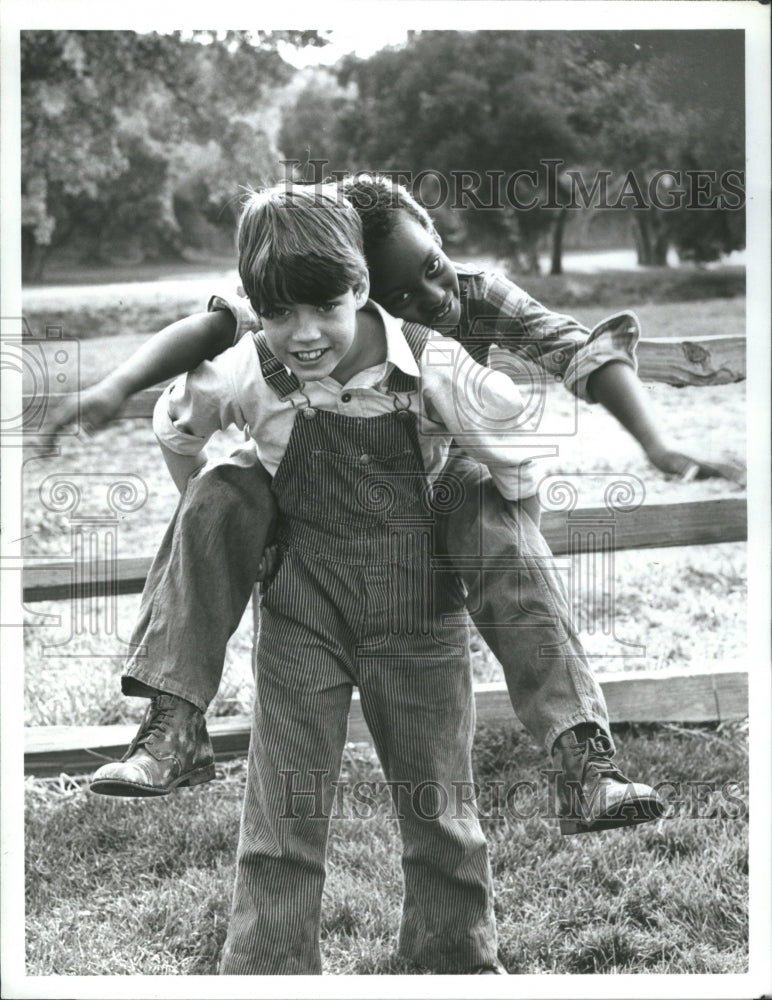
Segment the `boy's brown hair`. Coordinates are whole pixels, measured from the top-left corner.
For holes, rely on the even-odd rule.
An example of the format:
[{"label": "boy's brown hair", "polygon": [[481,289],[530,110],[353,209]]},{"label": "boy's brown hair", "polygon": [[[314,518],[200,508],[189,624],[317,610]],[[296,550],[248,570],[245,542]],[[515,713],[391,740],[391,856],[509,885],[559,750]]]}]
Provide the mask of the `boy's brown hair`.
[{"label": "boy's brown hair", "polygon": [[283,184],[260,192],[250,192],[242,210],[238,231],[239,275],[244,289],[257,315],[268,314],[280,306],[296,303],[320,305],[359,285],[367,275],[362,236],[362,226],[356,210],[335,186]]}]

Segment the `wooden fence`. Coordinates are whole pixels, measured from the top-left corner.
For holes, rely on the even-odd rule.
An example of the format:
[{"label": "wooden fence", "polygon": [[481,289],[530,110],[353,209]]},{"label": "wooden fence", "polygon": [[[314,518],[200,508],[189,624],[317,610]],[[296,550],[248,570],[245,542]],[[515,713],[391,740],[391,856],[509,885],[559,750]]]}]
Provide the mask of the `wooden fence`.
[{"label": "wooden fence", "polygon": [[[610,539],[614,549],[639,549],[739,541],[747,539],[746,499],[736,496],[696,502],[644,505],[630,511],[617,512],[609,522],[609,508],[581,508],[570,512],[546,511],[541,527],[555,556],[594,551],[596,533],[571,530],[576,524],[610,524]],[[748,712],[747,673],[743,663],[713,663],[698,670],[671,672],[638,672],[598,675],[613,722],[702,722],[743,718]],[[745,338],[726,336],[684,340],[643,340],[639,346],[639,373],[643,381],[661,381],[673,385],[716,385],[745,378]],[[151,561],[150,557],[135,557],[97,565],[84,574],[76,572],[72,560],[54,560],[27,566],[23,572],[23,600],[27,603],[48,600],[111,599],[119,595],[141,592]],[[118,757],[134,735],[136,725],[96,727],[30,727],[25,730],[25,772],[37,775],[90,771],[106,757]],[[213,719],[208,724],[217,756],[223,760],[246,753],[249,735],[249,717],[236,716]],[[514,718],[504,683],[478,686],[475,691],[479,723],[511,726]],[[130,400],[121,416],[150,417],[158,389],[142,392]],[[349,724],[349,738],[354,741],[370,739],[355,696]]]}]

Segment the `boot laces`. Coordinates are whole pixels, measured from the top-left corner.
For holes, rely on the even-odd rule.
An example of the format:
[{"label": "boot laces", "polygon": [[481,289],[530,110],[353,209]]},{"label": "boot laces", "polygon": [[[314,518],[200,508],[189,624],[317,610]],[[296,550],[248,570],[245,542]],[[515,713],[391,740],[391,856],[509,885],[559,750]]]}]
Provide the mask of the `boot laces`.
[{"label": "boot laces", "polygon": [[166,721],[173,713],[173,708],[170,704],[162,702],[160,698],[153,698],[148,705],[137,733],[126,754],[127,759],[138,748],[146,744],[152,736],[159,735],[163,736],[167,732]]},{"label": "boot laces", "polygon": [[595,736],[588,736],[585,741],[577,742],[575,753],[585,758],[585,768],[590,767],[601,776],[627,780],[612,760],[613,751],[610,738],[599,730]]}]

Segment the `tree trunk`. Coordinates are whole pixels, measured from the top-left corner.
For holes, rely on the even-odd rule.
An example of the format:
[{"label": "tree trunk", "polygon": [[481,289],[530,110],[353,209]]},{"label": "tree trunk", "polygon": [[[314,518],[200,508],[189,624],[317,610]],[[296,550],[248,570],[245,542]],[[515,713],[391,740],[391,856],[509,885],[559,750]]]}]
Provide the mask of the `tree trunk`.
[{"label": "tree trunk", "polygon": [[562,208],[559,212],[553,226],[552,235],[551,267],[550,272],[551,275],[562,275],[562,249],[564,232],[567,219],[567,208]]},{"label": "tree trunk", "polygon": [[663,267],[667,266],[667,254],[670,242],[665,226],[653,211],[633,210],[633,232],[639,266],[654,266]]},{"label": "tree trunk", "polygon": [[27,229],[22,228],[22,280],[26,282],[39,283],[43,278],[46,264],[50,251],[50,246],[37,243],[33,234]]},{"label": "tree trunk", "polygon": [[648,266],[651,254],[649,229],[647,218],[640,211],[633,214],[633,234],[637,255],[637,262],[639,266]]}]

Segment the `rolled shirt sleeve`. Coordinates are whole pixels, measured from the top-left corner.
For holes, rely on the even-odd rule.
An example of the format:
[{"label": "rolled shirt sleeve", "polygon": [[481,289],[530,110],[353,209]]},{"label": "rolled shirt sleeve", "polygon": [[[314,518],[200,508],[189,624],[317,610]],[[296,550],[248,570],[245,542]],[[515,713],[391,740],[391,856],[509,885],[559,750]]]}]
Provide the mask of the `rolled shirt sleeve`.
[{"label": "rolled shirt sleeve", "polygon": [[587,382],[590,375],[608,362],[619,361],[628,365],[637,373],[637,359],[635,351],[640,337],[640,325],[637,317],[633,312],[623,311],[605,319],[593,329],[585,345],[577,351],[567,369],[564,378],[566,385],[580,398],[590,402],[595,402],[587,388]]},{"label": "rolled shirt sleeve", "polygon": [[236,329],[234,335],[234,344],[238,343],[245,334],[254,332],[262,328],[259,320],[247,298],[240,295],[226,296],[215,294],[210,297],[207,306],[207,311],[211,312],[224,310],[230,312],[236,321]]},{"label": "rolled shirt sleeve", "polygon": [[193,371],[181,377],[164,390],[154,408],[153,429],[159,442],[173,452],[184,455],[194,455],[200,453],[213,433],[233,425],[243,429],[247,422],[238,401],[238,395],[233,378],[234,353],[238,353],[238,348],[232,348],[211,361],[205,362]]},{"label": "rolled shirt sleeve", "polygon": [[521,359],[526,367],[533,365],[545,372],[581,399],[594,402],[587,390],[587,378],[607,361],[618,360],[636,368],[635,349],[640,333],[639,322],[632,312],[622,312],[602,321],[591,332],[570,315],[552,312],[501,273],[493,271],[474,274],[467,277],[466,307],[468,332],[460,337],[478,361],[484,361],[485,349],[493,343]]}]

